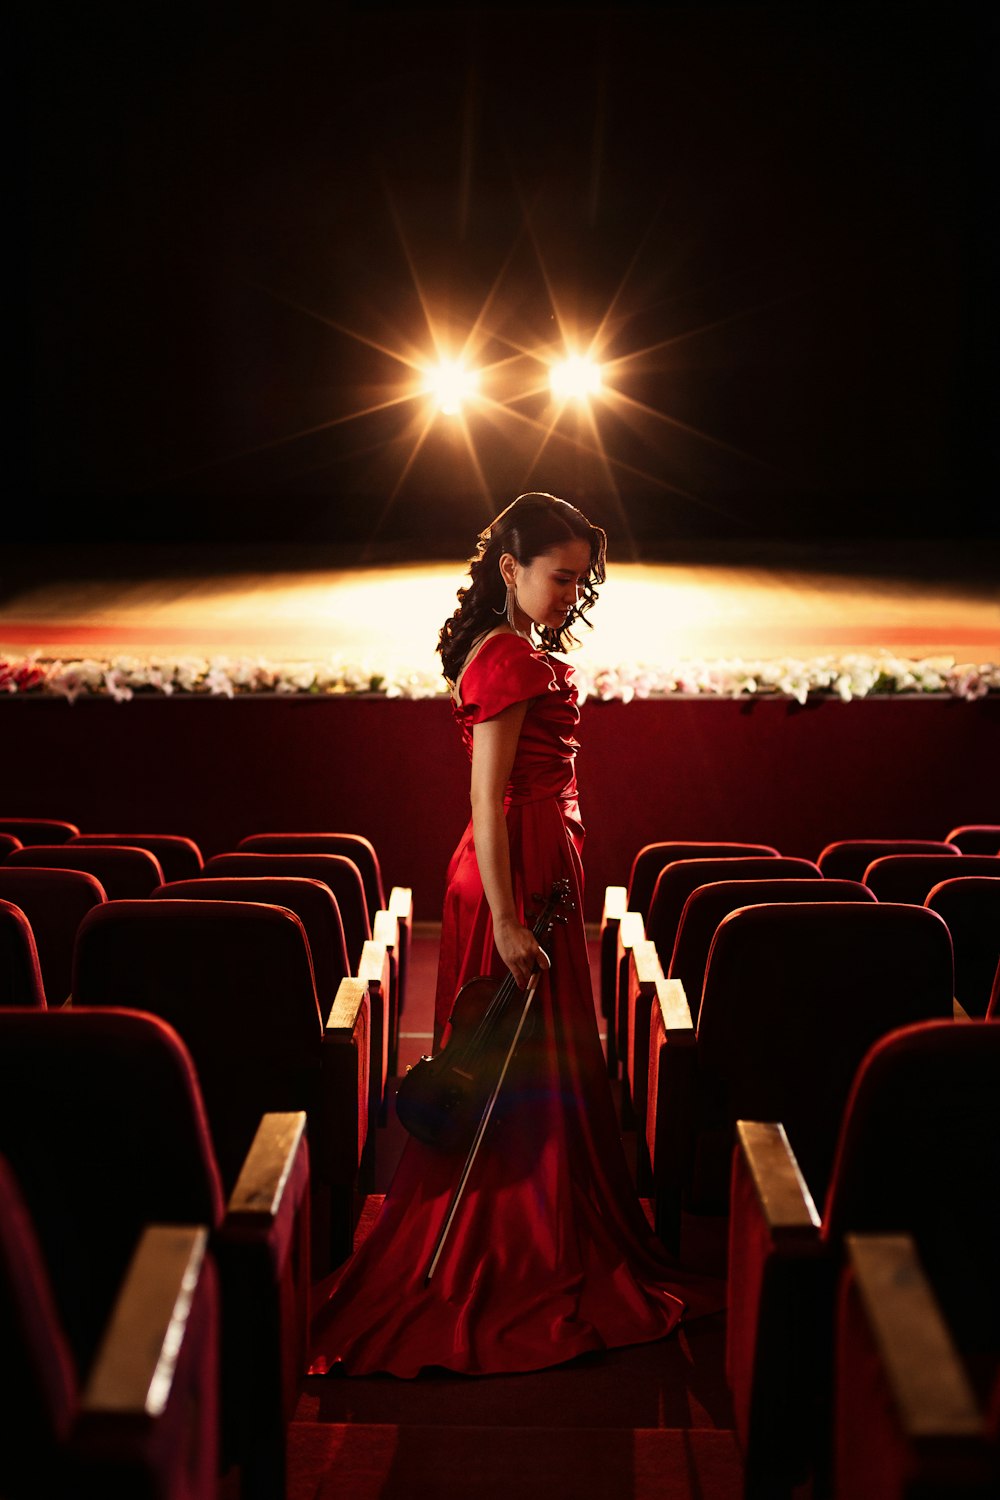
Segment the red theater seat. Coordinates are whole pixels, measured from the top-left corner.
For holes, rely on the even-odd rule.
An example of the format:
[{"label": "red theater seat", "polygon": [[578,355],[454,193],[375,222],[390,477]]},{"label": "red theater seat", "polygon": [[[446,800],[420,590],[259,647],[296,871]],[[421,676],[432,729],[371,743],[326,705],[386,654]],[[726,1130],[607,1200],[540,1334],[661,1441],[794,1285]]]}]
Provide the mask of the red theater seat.
[{"label": "red theater seat", "polygon": [[[828,1189],[809,1196],[792,1135],[773,1112],[740,1121],[732,1172],[726,1368],[733,1399],[736,1431],[745,1456],[748,1492],[782,1494],[813,1476],[820,1494],[828,1492],[834,1295],[847,1233],[910,1233],[958,1346],[971,1366],[995,1372],[1000,1340],[1000,1228],[995,1184],[1000,1180],[1000,1029],[978,1021],[946,1021],[905,1027],[876,1042],[864,1059],[850,1092]],[[821,1219],[814,1202],[824,1203]]]},{"label": "red theater seat", "polygon": [[166,883],[152,892],[152,898],[182,900],[218,900],[261,903],[291,910],[302,923],[308,940],[317,995],[323,1015],[327,1014],[335,1000],[341,981],[351,974],[339,908],[328,886],[322,882],[299,877],[261,876],[239,877],[209,876]]},{"label": "red theater seat", "polygon": [[1000,854],[1000,824],[966,824],[957,826],[947,836],[947,841],[957,846],[963,854]]},{"label": "red theater seat", "polygon": [[29,867],[81,870],[94,876],[103,887],[109,900],[146,898],[156,886],[163,883],[163,872],[158,860],[148,851],[137,848],[66,845],[33,845],[12,853],[4,863],[4,869]]},{"label": "red theater seat", "polygon": [[259,833],[247,836],[239,841],[236,852],[301,854],[324,853],[346,856],[354,862],[361,873],[370,923],[374,924],[375,912],[387,908],[381,868],[374,844],[364,836],[339,832],[286,832],[282,833]]},{"label": "red theater seat", "polygon": [[77,834],[66,842],[68,847],[107,845],[118,847],[136,847],[152,853],[160,862],[165,880],[170,881],[195,877],[201,872],[204,862],[200,848],[192,839],[180,835],[107,833],[89,833]]},{"label": "red theater seat", "polygon": [[9,901],[0,898],[0,1007],[27,1006],[46,1009],[46,996],[35,941],[30,922],[22,909]]},{"label": "red theater seat", "polygon": [[[672,955],[660,961],[657,975],[644,977],[634,951],[627,978],[627,1006],[629,1045],[627,1064],[628,1091],[636,1121],[645,1122],[649,1074],[649,1037],[658,976],[681,981],[690,1005],[692,1018],[697,1028],[706,965],[716,928],[731,912],[749,905],[801,902],[875,901],[870,891],[860,883],[823,879],[816,877],[763,879],[721,879],[695,887],[684,905]],[[640,1129],[637,1144],[637,1171],[641,1192],[647,1192],[652,1182],[644,1129]],[[761,863],[776,866],[792,863],[779,859]],[[740,866],[757,861],[718,862]]]},{"label": "red theater seat", "polygon": [[15,835],[24,846],[35,844],[55,844],[63,842],[81,831],[76,824],[64,820],[50,819],[0,818],[0,832]]},{"label": "red theater seat", "polygon": [[728,1204],[729,1165],[736,1119],[782,1120],[811,1190],[819,1196],[828,1181],[841,1114],[857,1067],[872,1043],[892,1029],[916,1021],[953,1017],[953,966],[950,936],[942,919],[925,908],[860,901],[756,905],[732,911],[717,927],[709,954],[697,1027],[692,1021],[682,984],[662,979],[651,1018],[646,1129],[658,1229],[668,1249],[678,1248],[681,1207],[703,1214],[724,1214]]},{"label": "red theater seat", "polygon": [[159,1015],[181,1035],[195,1062],[225,1189],[232,1189],[262,1113],[305,1110],[309,1120],[316,1272],[320,1273],[349,1253],[352,1244],[361,1158],[368,1139],[368,1090],[369,1002],[363,983],[345,980],[330,1012],[322,1015],[316,993],[307,937],[301,920],[286,908],[243,902],[156,899],[107,903],[91,912],[80,927],[74,960],[73,1006],[125,1006]]},{"label": "red theater seat", "polygon": [[330,888],[339,907],[352,975],[363,975],[371,993],[373,1085],[378,1084],[378,1112],[383,1114],[391,1059],[395,1054],[398,1036],[398,987],[393,984],[393,971],[397,969],[395,953],[390,953],[384,941],[376,942],[368,915],[362,877],[354,861],[345,856],[326,853],[281,854],[227,852],[207,859],[204,874],[209,877],[294,876],[321,881]]},{"label": "red theater seat", "polygon": [[907,839],[844,839],[828,844],[818,856],[817,863],[824,877],[843,878],[862,881],[866,868],[877,858],[894,854],[915,854],[957,855],[962,851],[945,841],[926,841]]},{"label": "red theater seat", "polygon": [[[0,1156],[0,1377],[5,1435],[0,1462],[0,1487],[7,1500],[124,1500],[128,1496],[156,1496],[158,1500],[217,1500],[220,1462],[218,1419],[220,1296],[214,1262],[206,1255],[207,1229],[202,1226],[144,1225],[124,1267],[100,1330],[101,1348],[84,1381],[78,1374],[39,1239],[19,1185],[7,1162]],[[148,1400],[151,1386],[158,1386],[155,1405]]]},{"label": "red theater seat", "polygon": [[961,855],[959,865],[949,856],[912,854],[898,854],[877,858],[867,866],[862,879],[879,901],[900,902],[923,905],[932,887],[940,882],[957,876],[990,875],[1000,876],[1000,859],[991,856]]},{"label": "red theater seat", "polygon": [[686,859],[721,857],[777,857],[780,851],[770,846],[732,842],[704,842],[662,841],[643,846],[633,859],[627,885],[606,887],[600,930],[600,1011],[607,1021],[609,1070],[614,1077],[618,1072],[619,1052],[615,1029],[618,1008],[619,980],[623,974],[623,956],[619,947],[621,917],[627,912],[638,914],[644,925],[659,873],[669,863]]},{"label": "red theater seat", "polygon": [[0,866],[0,899],[12,902],[23,910],[31,925],[36,945],[47,1002],[53,1008],[63,1005],[69,997],[72,979],[72,958],[77,930],[87,912],[106,901],[107,897],[103,887],[96,877],[83,871],[66,869]]},{"label": "red theater seat", "polygon": [[946,879],[931,888],[924,904],[939,914],[946,923],[952,936],[955,965],[955,991],[958,1002],[970,1016],[985,1017],[993,983],[1000,959],[1000,867],[995,875],[972,875]]},{"label": "red theater seat", "polygon": [[285,1429],[306,1363],[309,1277],[309,1156],[303,1114],[283,1112],[261,1116],[227,1205],[191,1056],[174,1030],[155,1017],[129,1010],[96,1010],[0,1013],[0,1146],[19,1182],[38,1234],[67,1342],[84,1379],[92,1371],[103,1331],[133,1250],[146,1224],[207,1227],[222,1294],[222,1446],[225,1459],[242,1466],[242,1495],[283,1495]]},{"label": "red theater seat", "polygon": [[22,841],[13,835],[5,833],[0,833],[0,865],[6,859],[7,855],[17,849],[24,847]]}]

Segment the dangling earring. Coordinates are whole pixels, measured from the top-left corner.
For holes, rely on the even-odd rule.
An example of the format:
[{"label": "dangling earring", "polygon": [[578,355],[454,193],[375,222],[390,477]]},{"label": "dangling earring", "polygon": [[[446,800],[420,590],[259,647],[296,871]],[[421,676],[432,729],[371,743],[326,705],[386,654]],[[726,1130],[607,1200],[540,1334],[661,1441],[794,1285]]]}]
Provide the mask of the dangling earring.
[{"label": "dangling earring", "polygon": [[516,605],[516,593],[513,585],[509,585],[507,590],[506,611],[506,617],[511,629],[516,633],[520,634],[516,621],[515,611]]}]

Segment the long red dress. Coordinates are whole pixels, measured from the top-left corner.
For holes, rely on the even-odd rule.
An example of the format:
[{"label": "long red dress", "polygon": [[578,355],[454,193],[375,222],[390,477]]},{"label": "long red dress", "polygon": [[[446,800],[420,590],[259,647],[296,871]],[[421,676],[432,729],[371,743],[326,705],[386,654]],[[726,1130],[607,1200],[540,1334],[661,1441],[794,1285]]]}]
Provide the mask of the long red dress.
[{"label": "long red dress", "polygon": [[[553,963],[535,995],[533,1032],[514,1060],[511,1103],[492,1119],[434,1277],[426,1286],[425,1275],[463,1160],[408,1138],[376,1224],[334,1280],[333,1290],[315,1322],[310,1373],[393,1374],[407,1378],[434,1367],[470,1374],[526,1372],[560,1363],[587,1352],[662,1338],[678,1323],[685,1303],[672,1292],[669,1267],[639,1203],[624,1154],[596,1023],[582,910],[581,827],[575,781],[577,696],[572,668],[513,633],[489,637],[469,664],[461,680],[462,707],[454,710],[471,755],[472,725],[529,699],[510,782],[506,815],[516,902],[531,926],[534,895],[547,896],[554,880],[568,876],[575,906],[543,943]],[[506,974],[493,945],[491,917],[478,873],[470,824],[451,861],[443,915],[437,1017],[444,1024],[459,986],[482,973]]]}]

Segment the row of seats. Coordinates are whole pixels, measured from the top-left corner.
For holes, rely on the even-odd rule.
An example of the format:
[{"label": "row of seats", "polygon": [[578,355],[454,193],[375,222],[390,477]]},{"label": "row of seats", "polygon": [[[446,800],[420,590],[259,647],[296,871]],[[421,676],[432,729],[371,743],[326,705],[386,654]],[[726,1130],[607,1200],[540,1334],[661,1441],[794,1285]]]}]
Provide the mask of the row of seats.
[{"label": "row of seats", "polygon": [[[310,1289],[352,1248],[359,1206],[373,1182],[375,1138],[405,995],[413,907],[408,888],[384,892],[375,850],[357,835],[250,835],[234,850],[204,860],[194,841],[162,835],[84,835],[76,828],[0,821],[9,846],[0,866],[0,1184],[12,1237],[0,1249],[3,1264],[28,1265],[33,1299],[4,1272],[2,1369],[50,1441],[14,1445],[10,1494],[215,1495],[220,1470],[239,1464],[243,1495],[278,1497],[285,1493],[284,1435],[306,1364]],[[115,1344],[117,1326],[147,1304],[159,1309],[163,1349],[183,1335],[185,1354],[138,1451],[126,1434],[144,1393],[130,1387],[110,1417],[104,1395],[136,1329]],[[141,875],[148,884],[127,896],[115,882]],[[142,1328],[143,1349],[154,1350],[157,1328]],[[156,1467],[168,1449],[170,1475]]]},{"label": "row of seats", "polygon": [[[690,1264],[700,1219],[726,1228],[727,1370],[745,1462],[747,1495],[787,1496],[801,1483],[834,1485],[837,1498],[894,1493],[886,1478],[893,1465],[928,1482],[927,1443],[899,1421],[899,1405],[858,1402],[859,1381],[896,1391],[914,1357],[912,1305],[895,1320],[894,1277],[918,1285],[940,1348],[943,1436],[950,1454],[943,1494],[951,1494],[959,1467],[973,1487],[996,1477],[1000,1420],[1000,1301],[994,1272],[1000,1253],[1000,897],[1000,827],[975,826],[976,850],[925,848],[848,840],[824,849],[815,861],[789,858],[771,846],[658,843],[641,849],[625,886],[608,888],[601,932],[601,998],[608,1025],[608,1068],[621,1081],[623,1126],[634,1131],[640,1190],[652,1199],[659,1236],[682,1264]],[[838,1452],[835,1397],[856,1411],[858,1438]],[[900,900],[879,883],[896,860],[914,877]],[[979,990],[958,965],[959,953],[978,946]],[[907,1355],[898,1352],[899,1324],[912,1331]],[[963,1428],[952,1433],[946,1423],[961,1408]],[[918,1400],[906,1417],[922,1422]],[[884,1432],[873,1426],[891,1410]]]}]

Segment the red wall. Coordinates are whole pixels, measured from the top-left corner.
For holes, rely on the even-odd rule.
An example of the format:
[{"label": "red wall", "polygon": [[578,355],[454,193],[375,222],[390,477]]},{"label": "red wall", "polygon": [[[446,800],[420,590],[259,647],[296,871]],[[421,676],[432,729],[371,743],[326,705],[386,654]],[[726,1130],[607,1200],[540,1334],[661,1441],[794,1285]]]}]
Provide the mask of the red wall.
[{"label": "red wall", "polygon": [[[101,699],[76,701],[11,697],[0,704],[0,816],[68,817],[87,831],[179,832],[196,839],[206,855],[225,850],[250,831],[329,829],[365,832],[380,850],[387,882],[412,886],[417,920],[438,920],[446,863],[468,816],[467,767],[446,701],[287,697]],[[941,837],[960,822],[1000,822],[1000,699],[894,698],[797,704],[784,700],[674,699],[584,704],[578,777],[587,832],[588,921],[598,919],[605,884],[624,883],[633,853],[643,843],[658,838],[751,840],[776,844],[784,853],[814,858],[826,842],[838,837]]]}]

